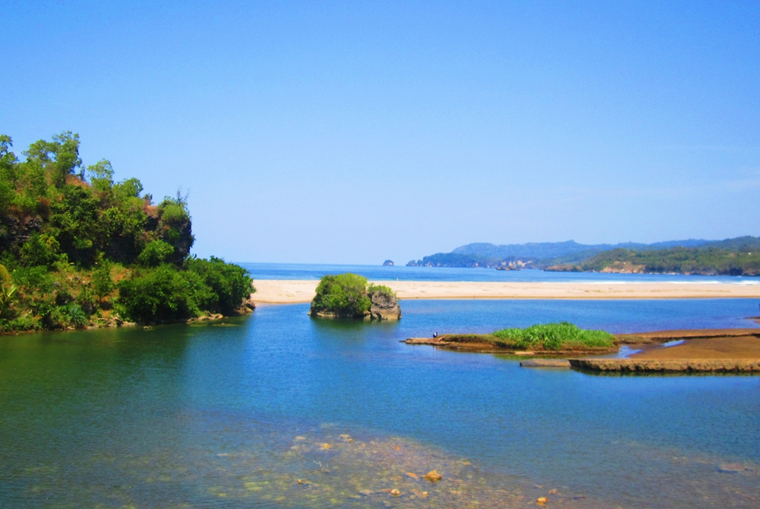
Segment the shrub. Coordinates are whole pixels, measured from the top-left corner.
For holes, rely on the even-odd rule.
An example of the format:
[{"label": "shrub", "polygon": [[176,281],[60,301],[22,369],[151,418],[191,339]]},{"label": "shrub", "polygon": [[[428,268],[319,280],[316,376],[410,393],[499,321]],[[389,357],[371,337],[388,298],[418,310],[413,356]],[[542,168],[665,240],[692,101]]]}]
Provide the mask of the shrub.
[{"label": "shrub", "polygon": [[88,324],[87,316],[83,309],[79,305],[75,303],[71,303],[67,308],[68,320],[70,324],[76,328],[83,328]]},{"label": "shrub", "polygon": [[58,259],[60,246],[57,240],[52,236],[45,234],[33,234],[21,248],[20,253],[22,263],[26,266],[47,266],[51,265]]},{"label": "shrub", "polygon": [[131,279],[123,281],[118,285],[119,291],[119,303],[128,319],[144,323],[159,321],[170,321],[186,319],[198,315],[199,311],[196,301],[196,292],[201,284],[197,275],[190,273],[181,273],[173,267],[165,265],[142,275],[135,275]]},{"label": "shrub", "polygon": [[367,291],[371,299],[376,295],[386,300],[392,300],[397,298],[396,294],[389,286],[370,284]]},{"label": "shrub", "polygon": [[174,247],[163,240],[155,240],[148,243],[140,254],[138,255],[137,260],[139,264],[145,267],[156,267],[171,260],[174,254]]},{"label": "shrub", "polygon": [[312,316],[319,313],[329,314],[340,317],[363,317],[369,310],[372,302],[367,294],[367,278],[351,273],[345,273],[338,275],[327,275],[322,278],[316,290],[316,294],[311,305]]},{"label": "shrub", "polygon": [[605,331],[580,329],[573,324],[566,322],[542,324],[534,325],[525,329],[515,328],[509,328],[495,331],[493,334],[500,345],[522,349],[527,348],[540,348],[552,350],[569,349],[580,347],[587,348],[607,348],[613,345],[614,337]]},{"label": "shrub", "polygon": [[112,292],[116,287],[111,275],[111,263],[107,261],[102,261],[98,268],[93,271],[92,276],[92,288],[95,296],[101,300]]},{"label": "shrub", "polygon": [[244,299],[248,297],[254,290],[251,279],[246,269],[236,265],[226,263],[220,258],[212,257],[208,260],[195,258],[188,261],[188,270],[198,275],[208,289],[199,296],[198,304],[201,309],[226,314],[234,313],[241,305]]},{"label": "shrub", "polygon": [[12,278],[15,284],[20,287],[26,292],[42,293],[42,294],[50,292],[53,287],[53,279],[46,267],[40,266],[27,268],[21,267],[13,271]]}]

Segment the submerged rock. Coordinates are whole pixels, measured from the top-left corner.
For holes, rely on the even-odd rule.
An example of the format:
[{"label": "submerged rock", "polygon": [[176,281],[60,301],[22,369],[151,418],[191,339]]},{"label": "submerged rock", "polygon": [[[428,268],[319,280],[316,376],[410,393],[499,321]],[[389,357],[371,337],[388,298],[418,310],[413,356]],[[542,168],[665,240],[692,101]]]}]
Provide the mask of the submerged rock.
[{"label": "submerged rock", "polygon": [[743,472],[747,470],[745,466],[737,463],[723,463],[718,466],[718,471],[722,473],[738,473]]},{"label": "submerged rock", "polygon": [[439,481],[443,478],[442,477],[437,471],[438,470],[432,470],[423,476],[423,478],[429,481],[434,483]]}]

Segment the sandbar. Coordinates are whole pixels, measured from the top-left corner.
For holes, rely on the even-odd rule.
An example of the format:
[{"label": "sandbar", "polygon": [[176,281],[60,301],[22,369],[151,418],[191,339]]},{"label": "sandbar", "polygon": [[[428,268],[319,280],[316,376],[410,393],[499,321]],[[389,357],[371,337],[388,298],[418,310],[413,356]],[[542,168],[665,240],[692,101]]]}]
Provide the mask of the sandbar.
[{"label": "sandbar", "polygon": [[[760,284],[701,283],[667,282],[660,283],[582,282],[452,282],[430,281],[374,281],[394,289],[401,300],[420,299],[592,299],[600,300],[613,299],[703,299],[726,298],[760,298]],[[252,297],[256,303],[273,303],[282,304],[311,302],[318,284],[318,280],[255,280],[256,293]]]},{"label": "sandbar", "polygon": [[760,359],[760,330],[747,331],[743,334],[732,331],[726,331],[726,334],[717,334],[712,337],[708,336],[689,338],[685,336],[685,341],[681,344],[665,348],[646,349],[639,353],[632,355],[632,359],[654,359],[658,360],[689,359]]}]

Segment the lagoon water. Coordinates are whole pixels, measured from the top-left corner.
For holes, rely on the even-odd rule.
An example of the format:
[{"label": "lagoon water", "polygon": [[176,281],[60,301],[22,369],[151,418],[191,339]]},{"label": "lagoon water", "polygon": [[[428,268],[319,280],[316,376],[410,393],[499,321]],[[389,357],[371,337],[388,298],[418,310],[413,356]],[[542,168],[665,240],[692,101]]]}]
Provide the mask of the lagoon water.
[{"label": "lagoon water", "polygon": [[[760,376],[600,376],[568,370],[522,369],[516,359],[486,354],[464,354],[402,344],[398,341],[439,331],[483,332],[503,327],[559,320],[621,332],[677,328],[754,326],[745,317],[758,315],[756,300],[618,301],[503,301],[403,301],[403,317],[399,323],[358,323],[309,319],[306,305],[260,306],[253,316],[212,324],[22,335],[0,339],[0,507],[133,507],[137,508],[196,507],[525,507],[546,495],[550,507],[629,508],[759,507],[760,501]],[[444,478],[437,484],[415,478],[435,468]]]}]

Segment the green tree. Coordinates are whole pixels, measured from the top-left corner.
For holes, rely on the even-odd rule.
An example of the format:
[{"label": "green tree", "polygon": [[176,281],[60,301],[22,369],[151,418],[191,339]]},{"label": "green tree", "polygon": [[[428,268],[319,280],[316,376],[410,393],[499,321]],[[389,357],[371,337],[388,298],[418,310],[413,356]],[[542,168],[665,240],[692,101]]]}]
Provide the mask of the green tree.
[{"label": "green tree", "polygon": [[128,318],[141,323],[182,320],[198,315],[200,311],[196,302],[196,293],[201,285],[196,275],[192,274],[188,278],[171,266],[164,265],[143,275],[137,275],[119,284],[119,303]]},{"label": "green tree", "polygon": [[116,288],[115,284],[111,275],[112,265],[108,259],[100,263],[98,268],[93,271],[92,276],[92,286],[94,294],[99,300],[103,300],[107,296]]},{"label": "green tree", "polygon": [[148,243],[137,258],[139,264],[145,267],[156,267],[171,260],[174,254],[174,247],[167,243],[161,240],[155,240]]},{"label": "green tree", "polygon": [[255,290],[252,285],[252,280],[246,269],[236,265],[226,263],[220,258],[212,257],[208,260],[194,258],[188,261],[188,267],[189,271],[196,273],[210,291],[203,293],[203,299],[199,301],[199,305],[203,310],[231,314],[240,308],[244,299],[248,298]]},{"label": "green tree", "polygon": [[106,197],[110,194],[113,184],[113,179],[114,171],[110,161],[103,159],[93,165],[87,166],[87,172],[90,176],[89,178],[93,189],[99,197]]},{"label": "green tree", "polygon": [[186,259],[194,242],[190,217],[187,207],[187,203],[185,199],[179,196],[175,199],[166,197],[158,206],[159,220],[157,231],[160,239],[172,245],[174,249],[174,253],[171,262],[179,265]]},{"label": "green tree", "polygon": [[46,234],[39,234],[35,233],[23,244],[20,251],[21,263],[26,266],[42,266],[46,267],[50,266],[59,259],[59,252],[60,246],[57,240],[53,236]]}]

